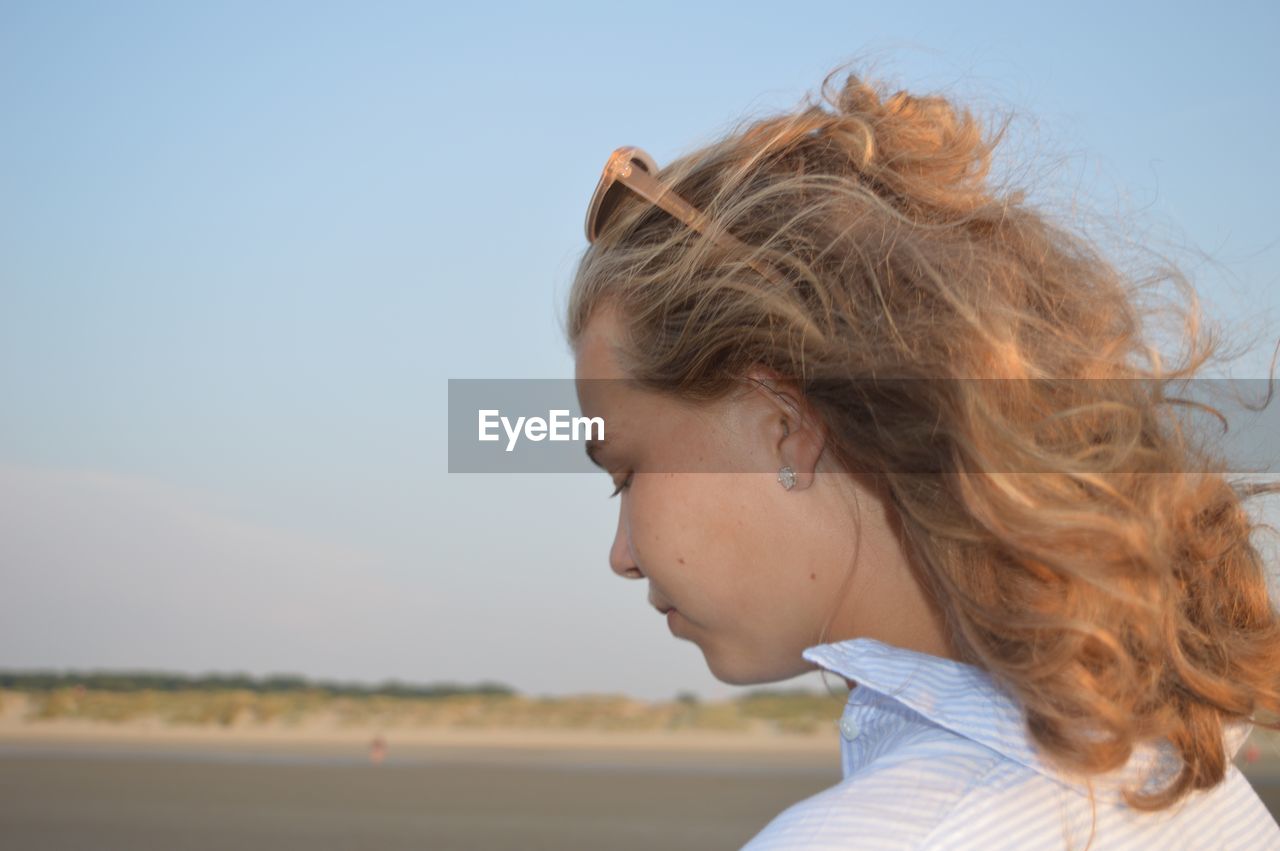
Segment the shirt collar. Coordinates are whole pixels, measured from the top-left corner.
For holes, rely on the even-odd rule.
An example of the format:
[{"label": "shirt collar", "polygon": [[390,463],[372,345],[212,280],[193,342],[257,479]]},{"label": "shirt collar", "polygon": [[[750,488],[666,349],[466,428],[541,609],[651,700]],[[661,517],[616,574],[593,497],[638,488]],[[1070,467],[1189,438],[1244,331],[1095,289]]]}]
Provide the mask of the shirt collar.
[{"label": "shirt collar", "polygon": [[[928,721],[981,744],[1056,781],[1085,788],[1085,780],[1068,777],[1041,758],[1026,729],[1022,709],[1013,697],[998,686],[990,675],[979,667],[862,637],[844,641],[814,645],[802,651],[802,658],[856,682],[850,697],[851,702],[865,696],[864,690],[884,695],[908,707]],[[1178,769],[1178,756],[1169,743],[1163,740],[1158,744],[1146,743],[1136,748],[1130,762],[1118,771],[1093,778],[1093,789],[1131,784],[1157,762],[1157,771],[1149,777],[1149,788],[1160,788]],[[1226,724],[1223,731],[1228,759],[1232,759],[1254,725],[1243,721]]]}]

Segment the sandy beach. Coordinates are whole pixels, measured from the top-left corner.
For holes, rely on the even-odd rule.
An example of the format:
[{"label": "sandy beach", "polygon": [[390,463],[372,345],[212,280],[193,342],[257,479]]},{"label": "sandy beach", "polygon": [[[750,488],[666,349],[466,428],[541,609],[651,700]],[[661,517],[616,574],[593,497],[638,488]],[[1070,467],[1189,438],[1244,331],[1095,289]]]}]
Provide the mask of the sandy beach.
[{"label": "sandy beach", "polygon": [[[650,849],[654,848],[729,849],[740,847],[782,809],[840,781],[836,728],[811,735],[688,731],[637,733],[344,726],[319,717],[298,725],[169,726],[142,719],[118,724],[70,719],[27,721],[15,701],[8,701],[0,718],[0,833],[7,847],[38,849],[220,849],[224,848],[319,849]],[[1245,772],[1274,814],[1280,811],[1280,756],[1269,739]]]},{"label": "sandy beach", "polygon": [[[144,722],[115,725],[82,721],[24,722],[10,716],[0,724],[0,835],[13,847],[36,849],[291,849],[567,849],[737,848],[785,807],[839,781],[837,736],[768,736],[686,731],[648,734],[556,731],[344,728],[317,720],[296,728],[169,728]],[[382,760],[373,762],[375,735],[386,743]]]},{"label": "sandy beach", "polygon": [[838,765],[838,734],[834,718],[828,730],[807,734],[769,732],[763,725],[750,732],[727,732],[687,729],[646,732],[520,728],[477,728],[453,726],[345,724],[327,713],[314,713],[298,723],[240,721],[231,725],[173,725],[149,716],[118,723],[72,718],[45,720],[28,718],[30,701],[25,695],[8,692],[0,708],[0,744],[42,746],[55,749],[96,748],[125,748],[136,751],[161,751],[178,749],[226,751],[246,754],[271,751],[327,754],[366,755],[375,736],[386,741],[388,759],[441,752],[518,752],[552,750],[584,754],[603,749],[627,753],[641,761],[666,753],[755,755],[767,759]]}]

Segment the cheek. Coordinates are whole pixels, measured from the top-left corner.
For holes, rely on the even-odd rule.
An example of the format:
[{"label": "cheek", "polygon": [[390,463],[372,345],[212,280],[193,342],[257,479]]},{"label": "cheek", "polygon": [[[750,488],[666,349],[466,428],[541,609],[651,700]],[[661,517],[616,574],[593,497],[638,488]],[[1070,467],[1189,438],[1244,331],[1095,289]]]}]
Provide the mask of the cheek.
[{"label": "cheek", "polygon": [[730,537],[744,542],[744,549],[749,549],[776,535],[779,525],[777,500],[763,475],[735,473],[704,476],[697,495],[698,513],[708,529],[720,537]]},{"label": "cheek", "polygon": [[663,558],[663,563],[670,559],[671,552],[693,545],[700,526],[695,516],[699,502],[695,489],[689,487],[688,475],[668,473],[636,474],[631,491],[628,509],[633,539],[642,556],[647,552],[652,556]]},{"label": "cheek", "polygon": [[783,538],[769,500],[763,477],[739,474],[654,473],[643,489],[636,488],[631,504],[633,540],[638,549],[643,548],[656,558],[655,565],[698,566],[700,572],[730,571],[739,576],[752,572],[753,562],[773,555],[773,549]]}]

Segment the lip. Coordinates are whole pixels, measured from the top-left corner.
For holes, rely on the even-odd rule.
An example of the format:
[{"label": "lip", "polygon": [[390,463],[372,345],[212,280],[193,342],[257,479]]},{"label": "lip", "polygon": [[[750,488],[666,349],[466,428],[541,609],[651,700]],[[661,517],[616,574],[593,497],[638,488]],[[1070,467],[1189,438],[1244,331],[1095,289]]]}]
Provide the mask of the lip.
[{"label": "lip", "polygon": [[661,614],[665,615],[676,607],[670,604],[654,602],[654,597],[650,595],[647,601]]}]

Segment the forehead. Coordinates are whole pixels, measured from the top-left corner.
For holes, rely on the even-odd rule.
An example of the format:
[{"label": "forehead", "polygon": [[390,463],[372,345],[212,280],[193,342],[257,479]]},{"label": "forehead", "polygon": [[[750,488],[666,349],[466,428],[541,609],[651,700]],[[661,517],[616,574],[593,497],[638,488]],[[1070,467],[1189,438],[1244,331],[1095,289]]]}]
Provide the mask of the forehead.
[{"label": "forehead", "polygon": [[620,336],[617,316],[612,310],[604,309],[596,311],[578,340],[575,350],[575,382],[579,403],[583,413],[589,416],[617,413],[620,403],[625,402],[625,387],[629,382],[621,380],[625,377],[616,357],[616,346]]},{"label": "forehead", "polygon": [[599,456],[606,443],[617,440],[616,428],[628,405],[622,386],[628,382],[620,381],[623,374],[617,362],[615,347],[618,326],[614,313],[597,310],[580,336],[575,347],[575,385],[581,411],[585,416],[600,416],[605,418],[607,434],[604,441],[590,441],[587,447],[587,454],[596,465],[603,466]]},{"label": "forehead", "polygon": [[628,444],[640,440],[651,446],[661,446],[668,443],[678,446],[694,447],[698,442],[692,436],[701,432],[700,424],[723,413],[722,407],[730,402],[709,403],[686,400],[641,386],[625,373],[618,361],[619,341],[623,339],[618,315],[609,309],[600,309],[594,314],[578,340],[575,349],[575,383],[581,412],[587,416],[600,416],[606,419],[606,439],[601,445],[592,447],[593,452],[620,437]]},{"label": "forehead", "polygon": [[575,384],[581,412],[587,416],[603,416],[606,421],[606,443],[622,434],[638,434],[651,433],[655,422],[671,418],[678,406],[664,395],[645,390],[629,379],[618,362],[618,341],[622,338],[617,314],[607,308],[596,312],[579,338],[575,351]]},{"label": "forehead", "polygon": [[578,340],[575,350],[575,375],[577,379],[615,379],[624,377],[616,359],[617,344],[621,337],[619,319],[615,310],[604,307],[595,311]]}]

